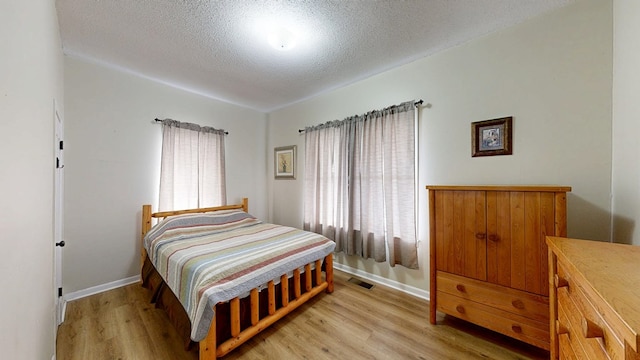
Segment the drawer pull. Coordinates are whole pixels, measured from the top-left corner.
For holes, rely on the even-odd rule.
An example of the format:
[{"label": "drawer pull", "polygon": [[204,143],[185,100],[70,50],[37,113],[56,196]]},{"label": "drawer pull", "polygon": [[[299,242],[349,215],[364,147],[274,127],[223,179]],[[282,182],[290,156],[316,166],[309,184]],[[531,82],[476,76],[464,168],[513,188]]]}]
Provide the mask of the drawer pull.
[{"label": "drawer pull", "polygon": [[524,303],[519,299],[515,300],[513,300],[512,303],[513,307],[520,310],[524,309],[525,307]]},{"label": "drawer pull", "polygon": [[554,277],[554,281],[556,288],[568,287],[569,285],[568,280],[562,277],[561,277],[557,274],[555,274]]},{"label": "drawer pull", "polygon": [[513,324],[515,325],[511,325],[513,326],[511,327],[514,332],[519,334],[522,333],[522,329],[520,325],[519,325]]},{"label": "drawer pull", "polygon": [[594,322],[583,317],[581,323],[582,321],[582,326],[583,334],[585,338],[600,338],[604,337],[604,333],[602,328]]},{"label": "drawer pull", "polygon": [[457,305],[456,307],[456,311],[457,311],[462,314],[466,313],[465,312],[465,310],[464,307],[461,305]]},{"label": "drawer pull", "polygon": [[569,331],[567,327],[562,324],[561,324],[559,320],[557,320],[555,321],[556,331],[558,335],[566,334],[569,334]]},{"label": "drawer pull", "polygon": [[466,289],[465,286],[461,284],[457,284],[456,287],[457,290],[464,293],[465,291],[466,293]]}]

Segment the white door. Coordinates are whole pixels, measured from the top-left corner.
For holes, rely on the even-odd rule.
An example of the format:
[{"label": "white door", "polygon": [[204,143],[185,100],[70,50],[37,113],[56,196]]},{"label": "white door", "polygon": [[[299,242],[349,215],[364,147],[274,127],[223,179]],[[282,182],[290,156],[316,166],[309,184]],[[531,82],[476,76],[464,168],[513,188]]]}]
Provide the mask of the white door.
[{"label": "white door", "polygon": [[63,141],[64,125],[62,116],[59,111],[57,103],[54,99],[54,115],[55,141],[54,145],[55,149],[55,155],[54,164],[55,168],[54,185],[54,245],[54,275],[54,297],[56,313],[55,331],[53,332],[57,334],[57,327],[63,320],[64,302],[62,296],[62,251],[65,244],[63,238],[63,205],[64,171],[64,145]]}]

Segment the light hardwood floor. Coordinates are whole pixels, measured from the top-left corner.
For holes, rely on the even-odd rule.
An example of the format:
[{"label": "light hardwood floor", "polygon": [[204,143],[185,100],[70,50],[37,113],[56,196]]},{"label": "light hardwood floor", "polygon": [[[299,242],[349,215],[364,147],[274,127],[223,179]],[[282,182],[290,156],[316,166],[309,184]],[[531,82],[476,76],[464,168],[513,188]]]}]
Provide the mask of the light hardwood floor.
[{"label": "light hardwood floor", "polygon": [[[379,285],[369,290],[348,281],[350,275],[335,271],[335,293],[321,294],[232,352],[222,359],[350,359],[549,359],[547,352],[453,318],[441,316],[436,326],[428,322],[428,302]],[[66,320],[59,328],[57,347],[57,360],[118,359],[197,360],[197,349],[186,352],[164,313],[148,302],[147,292],[138,283],[71,302],[67,306]]]}]

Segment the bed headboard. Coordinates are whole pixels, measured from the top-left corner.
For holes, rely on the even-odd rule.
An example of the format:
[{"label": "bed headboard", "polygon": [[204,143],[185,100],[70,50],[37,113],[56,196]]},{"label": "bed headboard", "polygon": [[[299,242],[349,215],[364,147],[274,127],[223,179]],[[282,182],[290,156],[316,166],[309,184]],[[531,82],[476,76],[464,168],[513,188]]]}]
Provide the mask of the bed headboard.
[{"label": "bed headboard", "polygon": [[152,226],[152,219],[159,219],[171,216],[190,213],[203,213],[221,210],[241,209],[245,212],[248,212],[248,198],[243,198],[240,204],[227,205],[215,207],[202,208],[181,210],[160,212],[152,213],[151,205],[143,205],[142,210],[141,248],[141,264],[144,264],[145,257],[147,256],[146,251],[142,243],[145,236]]}]

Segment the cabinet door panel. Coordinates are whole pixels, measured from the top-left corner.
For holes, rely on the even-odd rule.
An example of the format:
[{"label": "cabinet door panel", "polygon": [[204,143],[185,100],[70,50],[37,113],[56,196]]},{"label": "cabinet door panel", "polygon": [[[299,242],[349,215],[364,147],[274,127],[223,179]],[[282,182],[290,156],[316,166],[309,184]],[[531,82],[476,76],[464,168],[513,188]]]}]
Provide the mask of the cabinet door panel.
[{"label": "cabinet door panel", "polygon": [[549,277],[548,254],[548,248],[546,242],[546,236],[555,236],[555,213],[556,209],[554,208],[555,200],[555,193],[541,193],[540,198],[540,238],[539,243],[541,259],[540,262],[541,266],[540,273],[541,290],[540,294],[547,296],[549,296]]},{"label": "cabinet door panel", "polygon": [[487,281],[492,283],[499,284],[498,277],[498,261],[496,261],[498,254],[498,243],[496,238],[491,236],[492,234],[496,234],[497,218],[497,192],[487,192],[486,195],[487,243]]},{"label": "cabinet door panel", "polygon": [[453,216],[452,227],[454,235],[452,237],[449,256],[450,269],[452,273],[463,275],[465,274],[464,262],[465,254],[465,247],[464,249],[465,242],[464,229],[466,228],[465,219],[465,198],[466,192],[457,191],[453,193]]},{"label": "cabinet door panel", "polygon": [[510,199],[509,192],[500,192],[490,191],[486,193],[487,205],[487,280],[493,283],[505,286],[511,286],[511,222]]},{"label": "cabinet door panel", "polygon": [[524,239],[525,261],[524,265],[525,279],[525,290],[530,292],[540,294],[542,289],[541,282],[541,270],[542,266],[541,261],[542,260],[540,243],[545,241],[539,237],[541,233],[540,226],[541,211],[540,206],[540,193],[534,192],[530,193],[525,193],[524,200]]},{"label": "cabinet door panel", "polygon": [[524,192],[510,192],[511,229],[510,233],[511,237],[511,244],[512,248],[511,255],[511,287],[522,290],[526,289],[525,265],[527,256],[525,244],[525,231]]},{"label": "cabinet door panel", "polygon": [[525,218],[525,231],[524,235],[525,243],[525,290],[534,293],[548,296],[549,292],[548,279],[548,252],[545,240],[547,235],[553,235],[554,227],[554,193],[527,193],[525,196],[524,214]]},{"label": "cabinet door panel", "polygon": [[481,280],[486,280],[486,224],[485,196],[483,191],[440,191],[435,194],[435,203],[436,211],[439,215],[436,219],[436,252],[437,256],[436,269]]},{"label": "cabinet door panel", "polygon": [[433,194],[435,202],[434,211],[437,215],[435,218],[435,224],[431,225],[435,228],[435,238],[430,241],[435,242],[436,260],[436,269],[448,271],[447,261],[448,247],[451,242],[451,238],[454,233],[450,230],[446,231],[447,228],[451,226],[453,212],[452,191],[440,191]]},{"label": "cabinet door panel", "polygon": [[464,244],[463,248],[464,256],[464,274],[465,276],[481,280],[486,280],[486,215],[485,192],[464,192],[463,204],[464,218],[462,221],[464,225],[464,232],[462,234]]},{"label": "cabinet door panel", "polygon": [[553,193],[528,192],[487,192],[487,280],[494,283],[534,293],[548,296],[548,257],[545,236],[554,234],[554,207],[555,202]]}]

